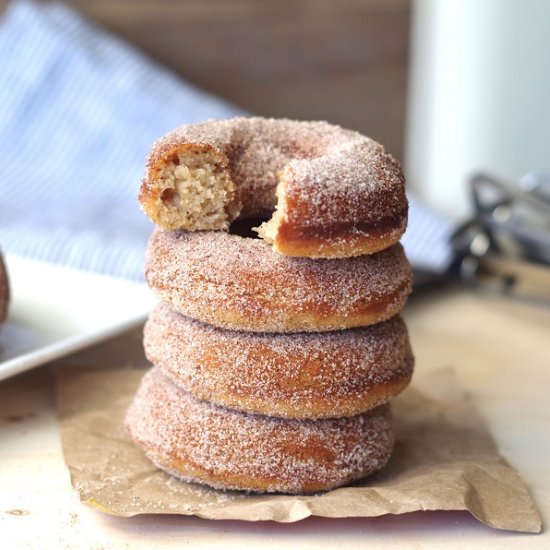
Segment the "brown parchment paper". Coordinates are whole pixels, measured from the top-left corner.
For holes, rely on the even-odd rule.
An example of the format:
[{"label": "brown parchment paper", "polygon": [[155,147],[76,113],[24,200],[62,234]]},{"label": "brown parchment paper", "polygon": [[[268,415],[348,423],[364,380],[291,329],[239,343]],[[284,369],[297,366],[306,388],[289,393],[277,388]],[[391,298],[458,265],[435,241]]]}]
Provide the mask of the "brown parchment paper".
[{"label": "brown parchment paper", "polygon": [[122,418],[143,373],[143,369],[98,370],[75,368],[60,368],[57,373],[58,407],[64,456],[75,488],[84,502],[110,514],[126,517],[149,513],[194,515],[208,519],[266,520],[294,522],[312,515],[327,517],[370,517],[424,510],[466,510],[490,527],[525,532],[541,532],[541,519],[519,475],[498,453],[495,443],[467,395],[461,390],[452,369],[446,368],[415,376],[413,384],[393,402],[397,443],[389,464],[379,473],[351,486],[312,496],[262,495],[218,491],[172,478],[152,465],[132,442],[123,429]]}]

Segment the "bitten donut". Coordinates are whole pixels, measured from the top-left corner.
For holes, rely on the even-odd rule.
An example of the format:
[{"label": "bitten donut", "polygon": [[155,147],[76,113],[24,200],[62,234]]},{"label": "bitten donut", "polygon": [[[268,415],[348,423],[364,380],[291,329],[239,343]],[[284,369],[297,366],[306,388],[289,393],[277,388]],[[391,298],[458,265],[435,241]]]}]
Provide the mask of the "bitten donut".
[{"label": "bitten donut", "polygon": [[257,332],[317,332],[343,329],[379,323],[395,315],[404,305],[411,290],[412,274],[401,245],[397,244],[379,253],[339,260],[296,258],[279,255],[264,241],[216,231],[197,232],[156,230],[151,237],[146,256],[146,278],[150,287],[162,301],[169,303],[173,309],[189,317],[218,327]]},{"label": "bitten donut", "polygon": [[1,252],[0,253],[0,324],[4,322],[7,316],[9,300],[9,285],[7,273]]},{"label": "bitten donut", "polygon": [[181,126],[153,144],[140,192],[140,203],[153,222],[164,229],[207,230],[227,230],[231,222],[237,218],[272,217],[258,229],[259,235],[274,247],[275,252],[291,256],[323,258],[340,258],[374,253],[395,244],[406,229],[408,208],[403,174],[399,163],[376,142],[356,132],[322,122],[302,122],[283,119],[237,118]]},{"label": "bitten donut", "polygon": [[197,400],[164,377],[158,368],[153,368],[144,377],[137,393],[126,414],[125,423],[130,435],[144,450],[148,458],[160,468],[184,480],[203,483],[218,489],[236,489],[260,492],[307,493],[331,489],[362,478],[383,467],[389,459],[394,440],[389,409],[385,404],[364,414],[348,418],[298,421],[238,412]]},{"label": "bitten donut", "polygon": [[166,304],[159,304],[150,316],[144,330],[144,346],[147,358],[177,385],[200,399],[242,411],[289,418],[309,419],[351,416],[364,412],[386,402],[408,385],[412,374],[414,361],[405,324],[399,316],[373,326],[321,334],[313,333],[283,334],[241,332],[219,329],[190,319],[172,311]]}]

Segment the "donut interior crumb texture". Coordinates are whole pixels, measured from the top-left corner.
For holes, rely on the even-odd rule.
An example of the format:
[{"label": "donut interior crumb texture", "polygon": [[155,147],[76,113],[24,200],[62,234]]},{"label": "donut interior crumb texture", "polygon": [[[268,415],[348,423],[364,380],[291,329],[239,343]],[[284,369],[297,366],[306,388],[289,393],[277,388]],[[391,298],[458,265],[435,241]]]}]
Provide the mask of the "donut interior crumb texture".
[{"label": "donut interior crumb texture", "polygon": [[189,147],[173,155],[160,169],[157,176],[157,184],[159,188],[159,200],[155,205],[157,217],[165,228],[174,229],[183,227],[192,230],[227,230],[231,221],[237,217],[239,211],[235,201],[235,186],[214,152],[194,147]]},{"label": "donut interior crumb texture", "polygon": [[276,188],[276,202],[275,209],[271,218],[263,223],[258,227],[253,230],[257,232],[259,237],[266,241],[269,244],[273,244],[276,238],[277,232],[282,223],[285,218],[287,210],[287,204],[286,200],[284,175],[280,173],[279,182]]}]

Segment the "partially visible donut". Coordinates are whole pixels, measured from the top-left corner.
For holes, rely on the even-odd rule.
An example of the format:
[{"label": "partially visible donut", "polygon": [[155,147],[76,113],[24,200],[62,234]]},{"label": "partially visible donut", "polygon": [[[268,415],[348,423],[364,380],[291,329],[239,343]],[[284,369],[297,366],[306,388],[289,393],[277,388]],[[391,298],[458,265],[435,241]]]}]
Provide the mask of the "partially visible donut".
[{"label": "partially visible donut", "polygon": [[236,489],[260,492],[307,493],[332,489],[362,478],[383,467],[389,459],[394,440],[389,409],[387,404],[355,417],[320,420],[291,420],[237,412],[197,400],[164,377],[158,368],[153,368],[144,377],[137,393],[126,414],[125,423],[130,435],[144,450],[148,458],[160,468],[184,480],[203,483],[218,489]]},{"label": "partially visible donut", "polygon": [[313,333],[283,334],[242,332],[220,329],[191,320],[173,311],[165,304],[160,303],[151,314],[144,330],[144,346],[147,358],[177,385],[197,397],[220,405],[243,411],[289,418],[334,418],[359,414],[384,403],[404,389],[410,381],[414,361],[405,324],[399,316],[373,326],[321,334]]},{"label": "partially visible donut", "polygon": [[218,231],[198,232],[156,230],[150,240],[146,257],[146,278],[150,287],[162,301],[169,303],[173,309],[189,317],[218,327],[257,332],[317,332],[350,328],[378,323],[394,316],[404,305],[411,290],[412,274],[401,245],[397,244],[379,253],[334,261],[326,259],[292,258],[275,253],[267,243],[258,239],[250,239]]},{"label": "partially visible donut", "polygon": [[5,266],[1,252],[0,253],[0,323],[4,322],[7,316],[10,293],[9,292],[9,284],[7,272]]},{"label": "partially visible donut", "polygon": [[226,230],[235,218],[268,217],[276,209],[273,217],[257,231],[279,253],[292,256],[323,258],[341,258],[373,253],[386,248],[397,242],[406,229],[408,208],[403,174],[399,164],[380,144],[361,134],[323,122],[301,122],[284,119],[237,118],[229,120],[211,121],[179,127],[153,144],[140,192],[140,203],[153,222],[165,229],[206,230]]}]

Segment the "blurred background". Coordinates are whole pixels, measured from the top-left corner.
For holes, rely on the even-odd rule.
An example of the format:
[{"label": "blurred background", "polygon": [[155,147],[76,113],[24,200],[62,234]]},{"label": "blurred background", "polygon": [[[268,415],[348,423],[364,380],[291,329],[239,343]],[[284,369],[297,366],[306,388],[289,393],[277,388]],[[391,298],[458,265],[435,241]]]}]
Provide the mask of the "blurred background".
[{"label": "blurred background", "polygon": [[264,116],[327,120],[362,132],[385,144],[392,153],[402,159],[403,154],[411,0],[209,0],[67,0],[67,4],[135,46],[152,58],[203,89],[226,99],[244,110]]}]

